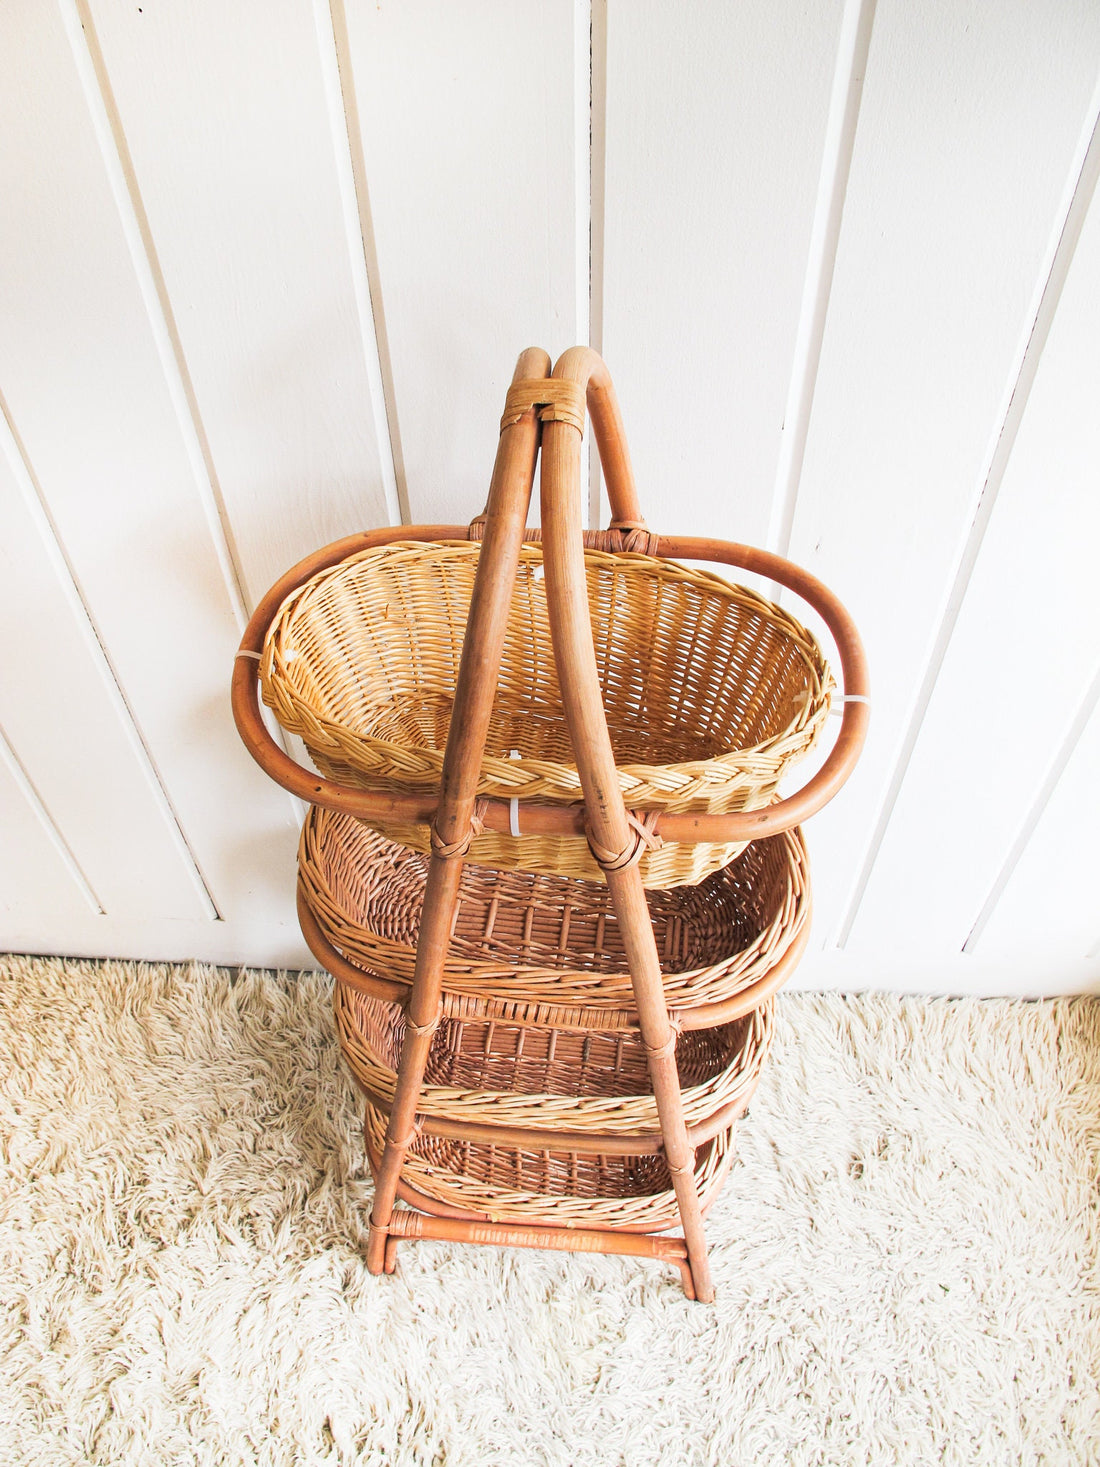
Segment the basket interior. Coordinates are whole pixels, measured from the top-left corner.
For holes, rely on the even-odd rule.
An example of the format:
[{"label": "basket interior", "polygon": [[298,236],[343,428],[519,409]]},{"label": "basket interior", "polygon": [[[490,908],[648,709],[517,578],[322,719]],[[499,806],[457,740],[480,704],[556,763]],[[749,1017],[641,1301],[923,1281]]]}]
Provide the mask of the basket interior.
[{"label": "basket interior", "polygon": [[[648,1197],[671,1190],[672,1180],[663,1155],[640,1155],[596,1154],[561,1151],[527,1151],[512,1147],[490,1146],[426,1135],[417,1138],[410,1150],[436,1170],[491,1188],[500,1188],[525,1193],[598,1198]],[[709,1152],[712,1142],[699,1150]]]},{"label": "basket interior", "polygon": [[[796,621],[769,602],[716,576],[647,557],[615,556],[586,551],[586,573],[597,665],[612,745],[618,765],[654,765],[700,761],[761,745],[808,721],[821,708],[827,675],[815,642]],[[279,655],[272,673],[318,718],[359,736],[404,748],[445,749],[479,548],[476,544],[449,543],[435,546],[393,546],[364,553],[315,578],[284,607],[276,622]],[[540,546],[523,547],[485,754],[573,764],[551,645]]]},{"label": "basket interior", "polygon": [[[508,1200],[522,1201],[522,1194],[564,1199],[643,1199],[668,1194],[667,1222],[656,1216],[636,1219],[646,1226],[674,1226],[677,1217],[669,1170],[663,1154],[639,1155],[525,1149],[507,1145],[497,1146],[421,1134],[413,1140],[406,1155],[412,1164],[404,1174],[414,1187],[448,1202],[474,1208],[491,1206],[502,1217],[509,1215]],[[695,1170],[705,1208],[728,1163],[733,1144],[732,1128],[695,1149]],[[385,1116],[368,1103],[366,1125],[368,1144],[376,1162],[381,1152],[385,1126]],[[536,1218],[521,1211],[514,1214],[518,1220],[532,1221]],[[628,1214],[617,1221],[622,1225],[635,1221]],[[582,1213],[575,1220],[591,1222]],[[512,1200],[506,1194],[521,1194]]]},{"label": "basket interior", "polygon": [[[653,1093],[644,1047],[637,1034],[613,1034],[444,1018],[433,1037],[423,1081],[429,1085],[570,1098],[623,1097]],[[338,984],[336,1008],[337,1021],[353,1070],[358,1040],[391,1072],[397,1069],[405,1026],[402,1008]],[[713,1029],[685,1032],[676,1045],[676,1061],[682,1087],[705,1084],[728,1067],[752,1039],[755,1024],[751,1015]]]},{"label": "basket interior", "polygon": [[[451,957],[476,962],[598,973],[621,973],[628,968],[621,933],[606,884],[524,871],[500,871],[467,863],[463,868],[450,949]],[[789,896],[789,852],[783,836],[753,841],[733,862],[697,885],[645,892],[663,972],[686,972],[720,963],[749,947],[779,917]],[[309,815],[310,880],[323,886],[326,895],[350,926],[413,949],[417,940],[429,858],[393,842],[349,816],[314,808]]]}]

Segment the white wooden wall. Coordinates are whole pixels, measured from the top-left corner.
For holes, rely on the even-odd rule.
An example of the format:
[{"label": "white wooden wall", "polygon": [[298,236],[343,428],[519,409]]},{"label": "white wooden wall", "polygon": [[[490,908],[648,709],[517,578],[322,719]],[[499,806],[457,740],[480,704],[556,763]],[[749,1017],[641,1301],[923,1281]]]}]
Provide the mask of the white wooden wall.
[{"label": "white wooden wall", "polygon": [[292,912],[297,808],[250,763],[232,730],[227,683],[243,617],[280,571],[322,542],[377,523],[465,520],[482,505],[505,387],[519,348],[593,342],[617,378],[651,524],[766,544],[807,565],[846,599],[867,640],[875,696],[871,735],[859,773],[811,829],[818,913],[804,984],[988,993],[1100,989],[1100,596],[1096,572],[1100,515],[1100,86],[1100,6],[1089,0],[400,0],[10,0],[0,8],[0,823],[0,947],[45,952],[296,965],[308,961]]}]

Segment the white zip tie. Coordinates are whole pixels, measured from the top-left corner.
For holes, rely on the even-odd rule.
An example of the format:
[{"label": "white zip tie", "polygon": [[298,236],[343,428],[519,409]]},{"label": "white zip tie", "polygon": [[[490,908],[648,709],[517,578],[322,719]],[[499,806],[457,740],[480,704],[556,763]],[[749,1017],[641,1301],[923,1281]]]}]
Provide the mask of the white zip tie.
[{"label": "white zip tie", "polygon": [[262,660],[262,653],[254,651],[240,650],[234,655],[237,657],[244,657],[260,661]]},{"label": "white zip tie", "polygon": [[869,706],[871,701],[870,697],[863,695],[847,694],[838,698],[834,697],[829,711],[831,716],[843,716],[843,708],[836,705],[852,703],[861,703]]},{"label": "white zip tie", "polygon": [[[509,832],[512,837],[518,839],[521,833],[519,826],[519,802],[518,797],[511,797],[509,801]],[[509,758],[514,760],[522,758],[521,751],[512,748]]]}]

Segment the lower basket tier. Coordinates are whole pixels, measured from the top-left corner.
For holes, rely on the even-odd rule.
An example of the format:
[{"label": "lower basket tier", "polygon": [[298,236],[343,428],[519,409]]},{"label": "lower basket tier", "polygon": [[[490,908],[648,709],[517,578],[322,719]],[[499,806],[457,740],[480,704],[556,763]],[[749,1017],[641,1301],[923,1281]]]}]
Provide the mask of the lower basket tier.
[{"label": "lower basket tier", "polygon": [[[445,992],[484,1005],[525,1007],[553,1026],[570,1010],[593,1029],[622,1028],[635,1000],[621,931],[606,883],[483,869],[467,861],[462,870],[443,978]],[[796,953],[808,930],[811,903],[808,862],[800,831],[754,841],[740,858],[701,884],[647,895],[669,1007],[684,1011],[723,1004],[769,977]],[[325,940],[351,965],[395,983],[412,984],[429,862],[349,817],[315,807],[306,816],[299,853],[299,894]]]},{"label": "lower basket tier", "polygon": [[[418,1135],[407,1150],[401,1181],[415,1196],[415,1204],[423,1210],[510,1223],[652,1232],[679,1226],[680,1216],[671,1177],[663,1155],[632,1156],[526,1150]],[[702,1206],[705,1211],[717,1196],[735,1152],[732,1125],[696,1149],[694,1175]],[[364,1133],[372,1169],[376,1169],[384,1145],[386,1115],[368,1102]]]},{"label": "lower basket tier", "polygon": [[[644,1046],[638,1034],[577,1031],[443,1017],[433,1038],[417,1110],[421,1116],[463,1123],[611,1135],[657,1135],[660,1127]],[[676,1054],[686,1124],[692,1127],[745,1107],[757,1082],[772,1039],[774,1004],[769,1000],[752,1013],[715,1029],[692,1031],[679,1036]],[[401,1005],[376,999],[337,982],[333,1003],[340,1043],[351,1070],[367,1094],[388,1105],[392,1100],[406,1024]]]}]

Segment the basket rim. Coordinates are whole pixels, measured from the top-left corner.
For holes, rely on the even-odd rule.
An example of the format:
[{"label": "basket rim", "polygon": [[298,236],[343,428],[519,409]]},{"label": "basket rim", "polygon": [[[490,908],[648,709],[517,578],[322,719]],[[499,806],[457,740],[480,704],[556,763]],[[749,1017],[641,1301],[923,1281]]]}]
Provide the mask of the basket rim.
[{"label": "basket rim", "polygon": [[[617,765],[620,787],[632,806],[674,809],[677,799],[696,798],[684,786],[724,788],[737,774],[774,780],[776,761],[792,762],[807,751],[821,731],[836,684],[816,636],[784,608],[759,593],[715,573],[668,558],[628,552],[611,552],[585,547],[585,563],[617,571],[624,567],[666,580],[704,586],[720,598],[755,611],[786,634],[806,668],[810,683],[804,704],[785,729],[745,749],[727,751],[709,758],[658,764],[630,762]],[[281,724],[323,753],[343,754],[359,774],[387,786],[435,786],[441,777],[444,751],[359,734],[327,715],[318,713],[296,687],[288,670],[295,649],[280,646],[297,612],[331,583],[351,578],[367,564],[387,559],[430,560],[457,556],[475,560],[480,552],[480,541],[450,540],[399,540],[363,549],[316,573],[282,599],[267,629],[258,668],[265,703],[275,711]],[[514,799],[572,801],[582,798],[579,775],[573,761],[483,755],[477,793]],[[541,543],[523,542],[519,565],[543,563]],[[351,761],[349,745],[364,757],[363,766]],[[401,773],[377,773],[380,766]]]}]

